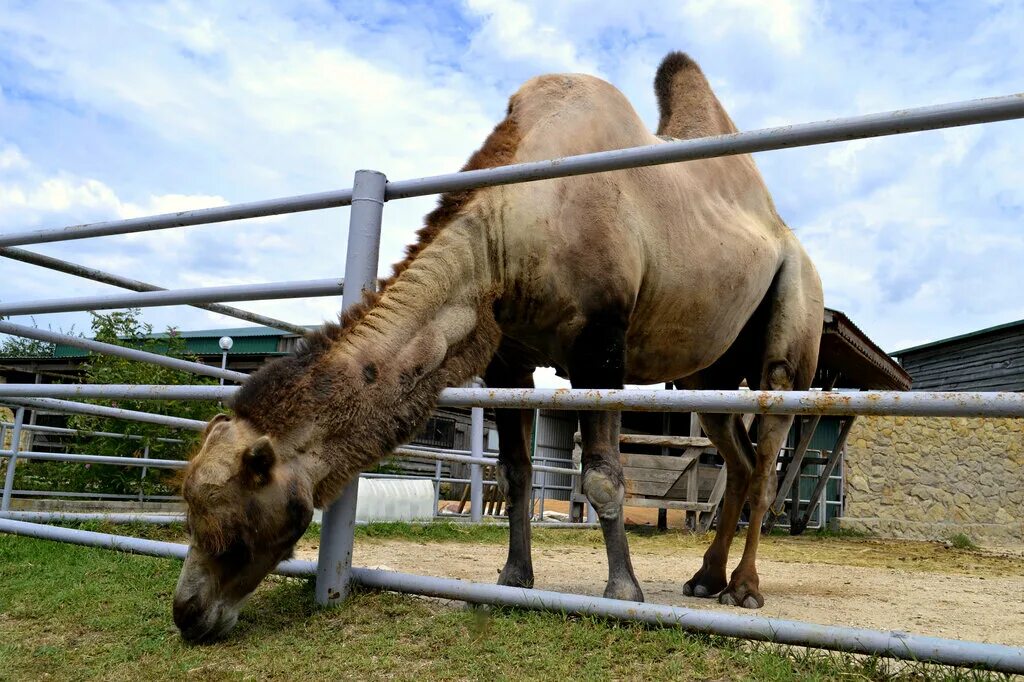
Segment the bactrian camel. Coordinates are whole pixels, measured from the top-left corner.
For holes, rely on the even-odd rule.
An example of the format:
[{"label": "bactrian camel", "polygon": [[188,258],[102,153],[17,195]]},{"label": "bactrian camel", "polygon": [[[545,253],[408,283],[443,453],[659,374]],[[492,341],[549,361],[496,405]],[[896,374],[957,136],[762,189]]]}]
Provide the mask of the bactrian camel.
[{"label": "bactrian camel", "polygon": [[[414,436],[433,410],[441,390],[482,374],[489,387],[531,387],[534,368],[553,365],[577,388],[609,388],[669,381],[690,389],[736,389],[744,379],[752,389],[807,390],[815,372],[823,312],[822,290],[816,270],[778,213],[751,156],[741,155],[445,194],[390,279],[362,305],[310,336],[298,354],[269,363],[249,378],[233,401],[233,415],[212,420],[183,480],[191,544],[174,597],[174,619],[186,640],[214,639],[233,628],[242,599],[289,553],[310,522],[314,508],[329,504],[356,475]],[[572,74],[535,77],[511,97],[505,117],[464,167],[474,169],[659,143],[618,89],[596,77]],[[776,493],[774,462],[793,418],[771,415],[761,417],[755,447],[737,415],[704,414],[701,424],[728,464],[728,486],[716,533],[699,570],[682,587],[683,593],[755,609],[763,605],[755,563],[762,517]],[[605,597],[642,601],[642,591],[632,568],[622,514],[624,487],[619,457],[619,413],[581,411],[583,490],[597,512],[607,547],[608,575]],[[507,499],[510,530],[508,557],[497,582],[504,585],[532,587],[529,438],[534,414],[529,410],[498,410],[499,484]],[[654,80],[660,112],[658,136],[692,138],[736,131],[697,65],[682,53],[669,54]],[[726,561],[742,505],[750,505],[749,528],[741,561],[727,580]]]}]

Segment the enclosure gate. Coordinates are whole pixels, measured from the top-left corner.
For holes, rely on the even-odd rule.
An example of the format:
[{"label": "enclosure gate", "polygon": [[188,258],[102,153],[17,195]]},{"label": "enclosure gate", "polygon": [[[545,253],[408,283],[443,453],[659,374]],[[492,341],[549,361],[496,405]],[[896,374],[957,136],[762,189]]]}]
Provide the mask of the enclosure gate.
[{"label": "enclosure gate", "polygon": [[[359,170],[350,189],[156,216],[0,235],[0,255],[64,271],[96,277],[143,293],[42,301],[0,305],[0,316],[118,307],[186,304],[210,306],[212,302],[342,294],[345,309],[361,299],[364,291],[375,289],[383,204],[389,200],[490,186],[971,124],[1024,117],[1024,93],[1002,97],[673,142],[389,183],[376,171]],[[1012,647],[640,603],[474,583],[351,567],[356,490],[351,485],[326,512],[318,564],[290,560],[277,567],[285,575],[317,575],[316,600],[323,605],[341,602],[353,582],[371,587],[468,601],[605,616],[752,639],[1020,673],[1024,671],[1024,648]],[[168,228],[343,206],[351,205],[345,279],[169,291],[12,247],[32,244]],[[1001,393],[865,393],[832,395],[813,392],[490,389],[444,390],[439,404],[472,408],[565,409],[799,414],[1024,417],[1024,395]],[[0,397],[24,406],[39,398],[77,398],[226,399],[238,388],[227,386],[161,386],[0,384]],[[163,556],[184,558],[187,546],[57,527],[0,518],[0,531]],[[245,381],[244,374],[96,342],[57,335],[62,342],[233,381]],[[293,331],[297,326],[219,305],[217,311]],[[0,332],[48,340],[55,334],[0,321]],[[16,443],[6,452],[9,474],[18,453]]]}]

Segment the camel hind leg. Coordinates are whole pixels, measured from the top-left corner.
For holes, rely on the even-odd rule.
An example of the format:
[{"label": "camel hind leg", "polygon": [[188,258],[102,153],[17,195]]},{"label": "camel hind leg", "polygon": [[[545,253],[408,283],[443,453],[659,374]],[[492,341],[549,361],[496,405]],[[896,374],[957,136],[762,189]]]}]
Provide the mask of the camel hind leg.
[{"label": "camel hind leg", "polygon": [[[727,461],[728,473],[727,490],[715,538],[705,555],[703,567],[684,587],[684,594],[711,597],[720,589],[719,602],[749,608],[760,608],[764,602],[755,565],[763,517],[776,492],[776,464],[778,454],[793,422],[792,415],[760,415],[756,449],[737,415],[700,415],[706,431]],[[783,264],[765,299],[735,345],[720,361],[697,377],[679,383],[691,388],[735,388],[738,384],[737,373],[742,372],[753,390],[805,390],[810,387],[816,369],[823,312],[822,294],[817,274],[807,259],[801,254]],[[728,583],[724,585],[725,565],[738,518],[744,502],[749,504],[750,515],[743,555]]]},{"label": "camel hind leg", "polygon": [[[823,298],[817,272],[802,253],[783,264],[767,302],[767,318],[764,326],[760,367],[756,377],[747,376],[752,389],[769,390],[806,390],[811,386],[817,366],[823,315]],[[758,428],[756,458],[746,495],[750,510],[749,524],[742,558],[732,574],[729,584],[719,597],[721,603],[753,608],[760,608],[765,601],[759,590],[759,580],[756,568],[756,557],[764,515],[776,495],[777,457],[793,422],[793,415],[761,415]]]}]

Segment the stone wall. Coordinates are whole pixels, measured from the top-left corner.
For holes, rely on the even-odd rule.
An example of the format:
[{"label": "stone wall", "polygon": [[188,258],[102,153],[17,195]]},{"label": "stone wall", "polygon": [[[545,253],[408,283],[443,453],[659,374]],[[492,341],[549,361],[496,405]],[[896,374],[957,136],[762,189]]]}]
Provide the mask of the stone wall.
[{"label": "stone wall", "polygon": [[990,419],[891,417],[861,417],[853,427],[847,445],[845,481],[845,507],[841,527],[892,537],[912,539],[943,540],[961,532],[976,541],[992,544],[1024,544],[1024,419]]}]

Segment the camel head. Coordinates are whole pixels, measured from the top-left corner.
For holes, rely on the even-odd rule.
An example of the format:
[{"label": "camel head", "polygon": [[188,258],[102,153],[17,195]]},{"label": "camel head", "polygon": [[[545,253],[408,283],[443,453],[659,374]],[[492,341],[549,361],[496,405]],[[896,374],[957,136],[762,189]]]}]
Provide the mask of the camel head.
[{"label": "camel head", "polygon": [[236,623],[238,612],[244,600],[280,561],[290,556],[295,544],[311,522],[314,504],[312,484],[286,446],[259,432],[245,419],[218,415],[206,426],[200,451],[192,458],[183,478],[182,492],[187,504],[187,521],[190,545],[175,592],[173,608],[174,620],[185,640],[196,642],[212,640],[227,634]]}]

